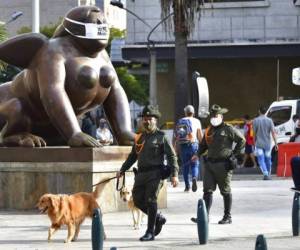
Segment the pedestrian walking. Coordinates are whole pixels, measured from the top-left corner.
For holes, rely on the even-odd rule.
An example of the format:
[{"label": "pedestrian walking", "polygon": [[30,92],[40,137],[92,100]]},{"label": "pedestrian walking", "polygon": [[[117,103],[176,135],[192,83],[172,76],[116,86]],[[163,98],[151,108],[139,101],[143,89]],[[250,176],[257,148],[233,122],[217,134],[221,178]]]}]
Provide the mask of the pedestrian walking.
[{"label": "pedestrian walking", "polygon": [[[237,161],[242,161],[245,144],[245,138],[237,129],[223,122],[223,114],[227,113],[229,109],[221,108],[218,104],[213,104],[210,110],[210,125],[206,130],[202,141],[199,148],[198,157],[207,151],[207,157],[204,168],[203,185],[203,197],[207,210],[207,214],[209,214],[213,199],[213,193],[218,185],[219,189],[224,201],[224,217],[217,223],[222,224],[228,224],[232,223],[231,211],[232,203],[231,182],[233,171],[237,164]],[[190,218],[193,222],[197,223],[197,218]]]},{"label": "pedestrian walking", "polygon": [[180,156],[181,162],[183,169],[183,174],[185,185],[185,192],[190,192],[190,186],[189,173],[191,169],[192,185],[192,191],[195,192],[197,191],[197,180],[200,170],[200,160],[191,161],[192,157],[198,150],[199,144],[202,139],[202,128],[201,123],[198,119],[194,117],[194,113],[195,113],[193,105],[187,105],[184,109],[185,117],[179,119],[177,123],[175,128],[174,139],[175,148],[176,148]]},{"label": "pedestrian walking", "polygon": [[242,165],[244,168],[245,166],[246,162],[250,157],[250,159],[252,162],[254,167],[258,167],[257,166],[254,154],[254,147],[253,128],[253,122],[248,114],[247,113],[244,117],[245,124],[244,127],[244,134],[246,141],[244,159]]},{"label": "pedestrian walking", "polygon": [[157,128],[157,121],[161,115],[157,108],[151,105],[147,105],[142,112],[142,122],[145,130],[135,138],[135,142],[130,153],[117,174],[118,178],[133,165],[137,160],[137,167],[138,167],[132,192],[134,205],[148,215],[148,223],[146,233],[139,239],[142,241],[152,241],[161,231],[162,227],[166,222],[166,218],[162,215],[157,213],[157,202],[158,194],[164,182],[163,179],[167,178],[168,175],[171,174],[171,182],[174,188],[178,185],[178,167],[176,155],[172,145],[168,140],[166,135]]},{"label": "pedestrian walking", "polygon": [[254,139],[255,147],[255,153],[257,157],[260,168],[263,174],[263,180],[271,180],[271,165],[272,167],[271,154],[272,149],[271,146],[271,134],[275,145],[276,152],[278,149],[275,131],[273,121],[265,115],[266,111],[265,107],[261,106],[258,111],[260,115],[254,119],[253,122]]}]

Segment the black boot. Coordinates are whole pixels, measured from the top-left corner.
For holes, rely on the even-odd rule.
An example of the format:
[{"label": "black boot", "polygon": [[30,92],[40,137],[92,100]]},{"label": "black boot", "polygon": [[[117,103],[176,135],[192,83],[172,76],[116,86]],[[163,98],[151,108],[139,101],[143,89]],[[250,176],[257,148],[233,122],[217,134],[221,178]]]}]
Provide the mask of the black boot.
[{"label": "black boot", "polygon": [[232,219],[230,214],[225,214],[222,219],[217,223],[220,224],[231,224],[232,223]]},{"label": "black boot", "polygon": [[166,222],[166,218],[162,215],[161,214],[157,214],[155,228],[155,230],[154,233],[156,237],[161,231],[162,229],[162,227]]},{"label": "black boot", "polygon": [[223,194],[224,206],[224,215],[222,219],[222,220],[219,221],[218,224],[231,224],[232,222],[231,214],[232,200],[232,195],[231,193],[229,194]]},{"label": "black boot", "polygon": [[[206,193],[204,193],[203,198],[203,199],[205,203],[207,212],[208,220],[209,222],[209,215],[210,209],[212,205],[213,197],[212,193],[208,192]],[[197,218],[193,217],[191,219],[192,222],[197,223],[198,223],[197,220]]]},{"label": "black boot", "polygon": [[146,232],[140,239],[140,241],[153,241],[155,238],[153,233],[146,231]]},{"label": "black boot", "polygon": [[206,206],[207,214],[209,217],[209,213],[212,205],[213,199],[213,194],[209,192],[205,193],[204,192],[203,199],[204,201]]},{"label": "black boot", "polygon": [[154,228],[156,223],[157,211],[157,203],[149,203],[148,206],[147,213],[148,217],[148,221],[147,230],[145,234],[145,235],[140,238],[140,241],[150,241],[154,240],[155,237],[154,232]]}]

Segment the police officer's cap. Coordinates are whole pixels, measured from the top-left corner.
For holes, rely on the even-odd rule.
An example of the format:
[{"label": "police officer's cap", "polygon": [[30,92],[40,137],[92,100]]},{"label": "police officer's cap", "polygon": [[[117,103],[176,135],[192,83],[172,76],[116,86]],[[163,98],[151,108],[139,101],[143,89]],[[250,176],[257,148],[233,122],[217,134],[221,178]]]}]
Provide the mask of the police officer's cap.
[{"label": "police officer's cap", "polygon": [[161,115],[157,107],[156,107],[152,105],[146,105],[143,110],[141,116],[144,117],[144,116],[153,117],[157,118],[157,119],[161,117]]},{"label": "police officer's cap", "polygon": [[210,115],[223,114],[228,112],[228,109],[226,108],[222,108],[218,105],[217,104],[213,104],[210,109]]}]

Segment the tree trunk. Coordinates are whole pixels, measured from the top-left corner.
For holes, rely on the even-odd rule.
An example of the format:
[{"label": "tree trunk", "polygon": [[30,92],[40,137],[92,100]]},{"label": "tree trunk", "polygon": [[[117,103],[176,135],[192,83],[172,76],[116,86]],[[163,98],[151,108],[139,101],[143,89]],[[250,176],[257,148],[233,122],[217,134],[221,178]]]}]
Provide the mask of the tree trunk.
[{"label": "tree trunk", "polygon": [[184,115],[184,107],[189,103],[190,97],[190,85],[188,82],[188,66],[187,43],[187,36],[185,32],[179,32],[178,30],[175,34],[175,107],[174,112],[175,116],[174,119],[175,122]]}]

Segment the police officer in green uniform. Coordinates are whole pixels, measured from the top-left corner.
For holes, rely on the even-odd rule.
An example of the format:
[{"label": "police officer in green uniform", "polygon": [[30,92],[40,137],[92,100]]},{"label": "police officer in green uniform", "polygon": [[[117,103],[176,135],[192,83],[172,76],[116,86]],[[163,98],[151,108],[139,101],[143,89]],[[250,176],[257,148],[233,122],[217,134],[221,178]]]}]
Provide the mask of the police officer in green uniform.
[{"label": "police officer in green uniform", "polygon": [[165,168],[162,167],[166,158],[171,174],[171,182],[174,188],[178,185],[178,167],[176,154],[172,146],[164,133],[157,128],[157,119],[160,118],[160,113],[157,108],[151,105],[147,105],[142,112],[142,120],[144,131],[136,136],[134,145],[128,157],[117,174],[118,178],[133,165],[137,160],[137,167],[138,167],[132,192],[134,204],[148,216],[148,224],[146,234],[139,239],[142,241],[149,241],[154,240],[155,236],[159,234],[166,221],[165,217],[157,213],[157,198],[164,181],[162,179],[165,174]]},{"label": "police officer in green uniform", "polygon": [[[206,129],[204,137],[199,148],[198,154],[199,156],[207,151],[203,180],[203,197],[207,210],[208,215],[209,213],[213,198],[213,193],[218,185],[219,189],[224,201],[224,217],[217,223],[222,224],[228,224],[232,223],[231,212],[232,201],[231,186],[231,180],[234,169],[238,161],[242,161],[243,155],[242,155],[245,145],[245,138],[237,129],[223,122],[223,114],[229,111],[225,108],[221,108],[219,105],[213,104],[210,110],[210,121],[211,125]],[[197,218],[191,218],[192,222],[197,222]],[[233,149],[233,143],[236,143],[235,147]]]}]

